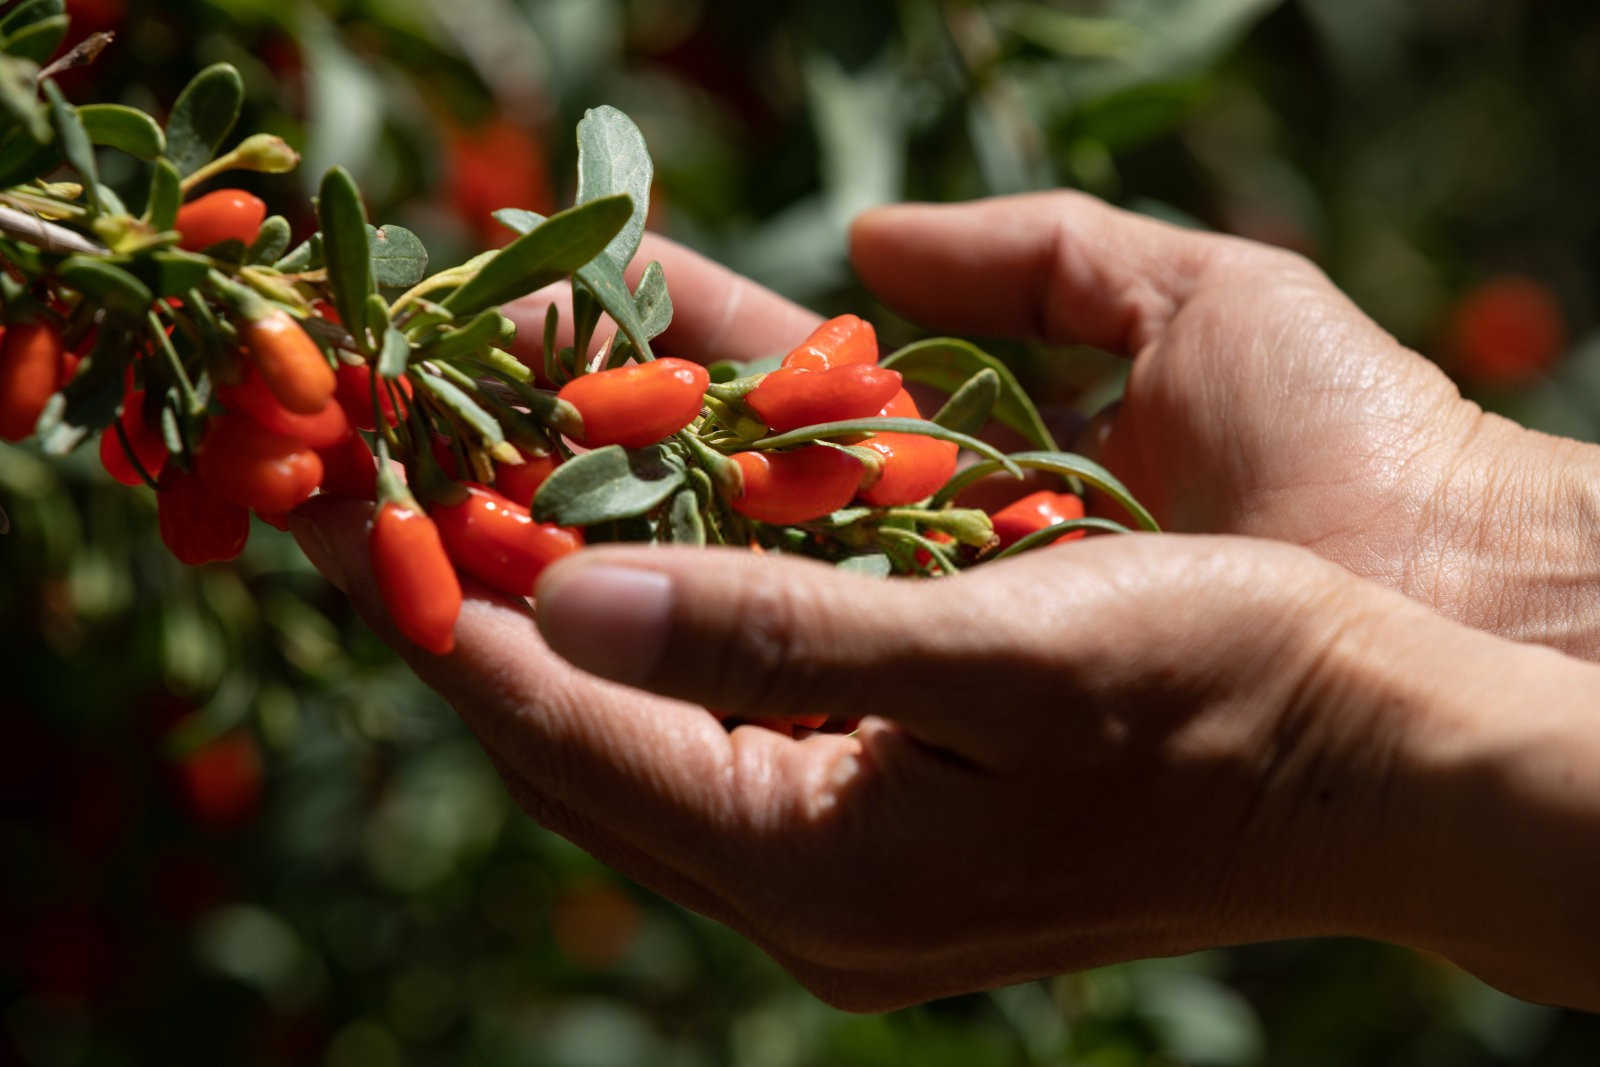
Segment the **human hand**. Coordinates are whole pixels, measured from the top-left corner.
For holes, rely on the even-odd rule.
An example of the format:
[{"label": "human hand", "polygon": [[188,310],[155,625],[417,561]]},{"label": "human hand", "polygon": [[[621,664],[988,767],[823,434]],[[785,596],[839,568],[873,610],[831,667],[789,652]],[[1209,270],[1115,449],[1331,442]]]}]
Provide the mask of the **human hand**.
[{"label": "human hand", "polygon": [[[1299,549],[1238,538],[1135,537],[1093,539],[931,583],[881,582],[810,563],[725,550],[591,549],[552,566],[539,589],[537,625],[524,606],[469,589],[451,657],[432,657],[395,638],[364,558],[365,505],[315,499],[295,521],[308,553],[476,732],[525,810],[619,871],[744,933],[826,1001],[868,1011],[1113,961],[1262,939],[1331,934],[1374,936],[1437,950],[1524,996],[1600,1006],[1591,960],[1600,940],[1589,902],[1600,881],[1580,847],[1600,826],[1600,748],[1550,715],[1595,691],[1594,667],[1461,628]],[[794,739],[754,726],[727,732],[707,706],[742,716],[822,712],[867,717],[855,733]]]},{"label": "human hand", "polygon": [[946,206],[904,205],[874,210],[857,221],[852,256],[863,281],[894,308],[933,328],[1089,344],[1135,358],[1124,399],[1089,446],[1171,530],[1242,534],[1294,542],[1475,627],[1600,659],[1600,558],[1587,519],[1600,506],[1597,449],[1527,431],[1466,401],[1439,368],[1386,335],[1303,258],[1243,240],[1188,231],[1116,210],[1081,194],[1057,192]]}]

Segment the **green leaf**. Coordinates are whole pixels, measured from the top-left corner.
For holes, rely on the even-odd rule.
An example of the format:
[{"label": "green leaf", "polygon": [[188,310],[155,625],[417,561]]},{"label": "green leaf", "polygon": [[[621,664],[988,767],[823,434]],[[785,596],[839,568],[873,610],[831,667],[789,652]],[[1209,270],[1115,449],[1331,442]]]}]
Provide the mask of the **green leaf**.
[{"label": "green leaf", "polygon": [[497,420],[456,384],[431,374],[420,374],[414,378],[420,385],[454,415],[467,425],[485,444],[492,446],[504,440],[504,433]]},{"label": "green leaf", "polygon": [[158,233],[174,229],[182,200],[181,179],[175,166],[167,159],[157,161],[152,169],[150,190],[144,218]]},{"label": "green leaf", "polygon": [[321,267],[323,262],[321,234],[314,234],[291,250],[274,264],[272,268],[283,273],[298,273],[317,269]]},{"label": "green leaf", "polygon": [[[1116,477],[1099,464],[1082,456],[1056,451],[1015,453],[1007,458],[1020,468],[1050,472],[1069,478],[1075,477],[1103,492],[1126,510],[1139,526],[1149,531],[1159,531],[1159,526],[1148,512]],[[961,472],[936,494],[929,506],[934,509],[943,506],[972,484],[1002,469],[1000,465],[989,462],[976,464]]]},{"label": "green leaf", "polygon": [[699,498],[693,488],[686,487],[674,493],[664,526],[669,543],[697,546],[704,546],[707,542],[706,528],[700,509]]},{"label": "green leaf", "polygon": [[0,55],[0,107],[22,126],[35,145],[44,145],[52,139],[52,129],[45,107],[39,102],[36,81],[38,65],[18,57]]},{"label": "green leaf", "polygon": [[1015,542],[1002,551],[990,557],[990,561],[1004,559],[1052,543],[1069,534],[1091,530],[1115,533],[1132,533],[1129,528],[1115,521],[1093,517],[1086,517],[1067,521],[1034,531]]},{"label": "green leaf", "polygon": [[831,438],[882,432],[893,432],[927,436],[953,443],[984,456],[1020,477],[1022,472],[1002,453],[992,445],[962,433],[919,419],[872,417],[814,425],[759,440],[748,447],[753,450],[763,451],[826,440]]},{"label": "green leaf", "polygon": [[610,105],[587,110],[577,129],[579,151],[577,200],[580,204],[621,194],[631,197],[632,208],[629,218],[605,247],[606,256],[619,272],[627,267],[639,247],[648,213],[653,164],[642,133],[626,114]]},{"label": "green leaf", "polygon": [[93,210],[97,213],[101,210],[97,168],[92,144],[75,108],[69,104],[53,80],[46,80],[42,87],[49,102],[52,123],[63,153],[67,161],[83,180],[85,191]]},{"label": "green leaf", "polygon": [[477,274],[443,301],[444,308],[459,316],[472,315],[488,307],[501,305],[575,272],[596,256],[627,221],[632,207],[626,195],[594,200],[559,213],[501,250],[484,264]]},{"label": "green leaf", "polygon": [[486,348],[506,343],[515,335],[515,324],[495,308],[489,308],[459,328],[447,331],[426,345],[427,358],[451,359],[479,354]]},{"label": "green leaf", "polygon": [[883,359],[880,365],[899,371],[906,379],[927,384],[951,393],[956,391],[975,374],[985,369],[993,369],[1000,380],[1001,391],[993,412],[995,418],[1023,435],[1030,443],[1043,450],[1055,451],[1058,447],[1031,400],[1006,365],[968,342],[950,338],[934,338],[911,344]]},{"label": "green leaf", "polygon": [[345,325],[363,351],[370,350],[371,341],[368,336],[367,297],[376,292],[364,205],[354,181],[342,167],[333,167],[325,175],[321,185],[318,207],[326,268],[336,307]]},{"label": "green leaf", "polygon": [[25,127],[13,126],[0,141],[0,187],[8,187],[44,176],[59,164],[59,147],[51,136],[51,131],[46,120],[46,143],[37,142]]},{"label": "green leaf", "polygon": [[[577,279],[589,292],[601,308],[610,315],[636,352],[646,361],[654,358],[648,344],[651,335],[647,334],[633,296],[628,291],[622,271],[608,256],[599,255],[574,272]],[[515,231],[526,234],[545,222],[545,218],[537,213],[520,209],[506,209],[494,213],[497,219]]]},{"label": "green leaf", "polygon": [[181,296],[190,290],[203,285],[212,263],[205,257],[179,250],[170,249],[154,253],[148,257],[149,269],[145,272],[145,277],[157,297]]},{"label": "green leaf", "polygon": [[56,51],[65,37],[69,26],[69,18],[64,15],[56,15],[38,21],[0,39],[0,51],[41,64],[45,63]]},{"label": "green leaf", "polygon": [[65,284],[114,311],[141,317],[155,298],[150,288],[131,273],[99,257],[73,256],[63,262],[57,273]]},{"label": "green leaf", "polygon": [[66,12],[65,0],[27,0],[18,4],[9,12],[0,18],[0,36],[8,36],[34,23],[62,15]]},{"label": "green leaf", "polygon": [[888,578],[893,572],[892,560],[884,553],[871,553],[851,556],[838,561],[836,568],[840,570],[876,578]]},{"label": "green leaf", "polygon": [[395,379],[404,375],[409,365],[411,353],[411,346],[406,334],[391,326],[385,333],[382,346],[375,367],[377,374],[385,378]]},{"label": "green leaf", "polygon": [[632,452],[614,444],[579,456],[559,466],[540,488],[533,502],[533,514],[539,521],[578,526],[635,517],[654,509],[685,484],[684,464],[660,444]]},{"label": "green leaf", "polygon": [[183,177],[189,175],[211,160],[238,118],[244,97],[243,80],[232,64],[218,63],[203,70],[188,84],[175,103],[166,128],[167,155]]},{"label": "green leaf", "polygon": [[650,261],[632,297],[646,338],[653,339],[659,336],[670,326],[674,312],[663,269],[659,261]]},{"label": "green leaf", "polygon": [[137,109],[115,104],[91,104],[78,107],[78,114],[92,144],[115,148],[142,160],[153,161],[165,151],[166,139],[161,127],[149,115]]},{"label": "green leaf", "polygon": [[412,232],[402,227],[388,224],[381,227],[368,227],[369,255],[376,283],[379,287],[408,289],[422,280],[427,274],[428,254],[421,240]]},{"label": "green leaf", "polygon": [[935,423],[962,432],[972,434],[978,433],[989,420],[1002,389],[999,377],[992,368],[985,368],[966,382],[949,400],[932,419]]},{"label": "green leaf", "polygon": [[283,256],[288,247],[292,234],[289,222],[282,215],[273,215],[264,220],[255,241],[247,251],[246,261],[251,264],[264,266],[275,262]]}]

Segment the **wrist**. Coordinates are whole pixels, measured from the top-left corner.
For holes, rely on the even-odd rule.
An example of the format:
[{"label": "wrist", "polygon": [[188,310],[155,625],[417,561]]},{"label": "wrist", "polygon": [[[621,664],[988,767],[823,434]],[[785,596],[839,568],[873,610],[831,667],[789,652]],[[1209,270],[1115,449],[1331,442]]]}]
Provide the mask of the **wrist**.
[{"label": "wrist", "polygon": [[1600,660],[1600,447],[1530,431],[1495,415],[1482,415],[1469,445],[1462,447],[1435,497],[1426,505],[1402,591],[1471,627],[1523,642],[1545,645],[1585,659]]},{"label": "wrist", "polygon": [[1460,627],[1406,604],[1366,612],[1347,627],[1329,654],[1325,672],[1343,712],[1371,708],[1381,719],[1363,747],[1387,764],[1380,795],[1367,804],[1355,839],[1346,838],[1337,860],[1349,866],[1351,892],[1342,902],[1344,931],[1435,951],[1517,996],[1595,1010],[1600,1002],[1600,768],[1600,670],[1546,649],[1514,644]]}]

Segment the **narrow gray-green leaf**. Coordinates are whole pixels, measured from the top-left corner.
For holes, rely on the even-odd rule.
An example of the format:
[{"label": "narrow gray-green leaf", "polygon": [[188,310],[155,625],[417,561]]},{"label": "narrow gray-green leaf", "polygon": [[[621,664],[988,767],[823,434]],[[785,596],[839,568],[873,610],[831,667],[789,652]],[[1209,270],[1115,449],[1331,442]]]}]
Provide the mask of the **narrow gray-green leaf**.
[{"label": "narrow gray-green leaf", "polygon": [[150,187],[144,219],[159,233],[174,229],[182,201],[181,180],[176,168],[168,159],[157,160],[152,169]]},{"label": "narrow gray-green leaf", "polygon": [[57,50],[65,37],[69,27],[69,18],[63,14],[40,20],[0,39],[0,51],[40,64],[45,63]]},{"label": "narrow gray-green leaf", "polygon": [[317,269],[322,266],[322,242],[319,234],[314,234],[291,250],[273,265],[274,269],[284,273],[298,273]]},{"label": "narrow gray-green leaf", "polygon": [[649,340],[658,337],[670,326],[674,311],[662,266],[658,261],[651,261],[647,266],[633,295],[634,303],[638,313],[643,333]]},{"label": "narrow gray-green leaf", "polygon": [[[606,255],[598,255],[573,273],[605,312],[609,314],[642,360],[648,361],[654,358],[648,343],[652,335],[647,332],[637,308],[634,296],[628,292],[622,270]],[[495,213],[496,219],[515,231],[526,234],[545,222],[545,218],[536,212],[520,209],[505,209]]]},{"label": "narrow gray-green leaf", "polygon": [[988,422],[1001,392],[1001,380],[992,368],[986,368],[973,376],[953,395],[933,418],[936,423],[964,433],[975,434]]},{"label": "narrow gray-green leaf", "polygon": [[156,297],[167,297],[180,296],[204,284],[212,264],[208,258],[176,249],[170,249],[153,253],[149,258],[149,268],[146,276]]},{"label": "narrow gray-green leaf", "polygon": [[412,232],[402,227],[387,224],[381,227],[368,227],[369,250],[375,282],[379,287],[409,289],[427,276],[428,254],[421,240]]},{"label": "narrow gray-green leaf", "polygon": [[1114,533],[1132,533],[1129,528],[1112,520],[1094,517],[1085,517],[1056,524],[1032,532],[993,556],[991,560],[1004,559],[1054,542],[1070,534],[1091,530]]},{"label": "narrow gray-green leaf", "polygon": [[151,289],[131,273],[101,258],[86,256],[73,256],[63,262],[57,274],[68,286],[101,303],[109,309],[132,315],[143,315],[155,298]]},{"label": "narrow gray-green leaf", "polygon": [[577,201],[581,203],[620,194],[627,194],[632,200],[631,216],[606,246],[606,255],[619,271],[626,268],[640,245],[648,212],[653,164],[642,133],[627,115],[614,107],[604,105],[587,111],[577,128],[579,151]]},{"label": "narrow gray-green leaf", "polygon": [[50,106],[52,123],[63,154],[69,164],[82,177],[86,194],[94,211],[98,213],[101,207],[97,168],[92,144],[75,108],[67,101],[53,80],[47,79],[42,87]]},{"label": "narrow gray-green leaf", "polygon": [[0,108],[21,124],[36,145],[46,144],[52,139],[52,130],[47,111],[38,98],[36,80],[38,65],[22,58],[0,54]]},{"label": "narrow gray-green leaf", "polygon": [[[1144,529],[1158,532],[1159,526],[1150,514],[1118,479],[1098,463],[1076,454],[1056,451],[1014,453],[1007,458],[1018,467],[1054,473],[1068,478],[1075,477],[1099,490],[1117,502]],[[997,463],[978,463],[958,473],[933,499],[929,507],[937,508],[951,500],[970,485],[1002,469]]]},{"label": "narrow gray-green leaf", "polygon": [[884,553],[871,553],[846,557],[836,564],[836,569],[875,578],[888,578],[892,573],[893,569],[892,560]]},{"label": "narrow gray-green leaf", "polygon": [[422,387],[454,415],[462,421],[487,445],[492,446],[504,441],[504,433],[497,420],[462,389],[453,383],[432,374],[423,373],[415,377]]},{"label": "narrow gray-green leaf", "polygon": [[0,19],[0,36],[12,34],[34,23],[59,16],[66,12],[65,0],[25,0],[15,6]]},{"label": "narrow gray-green leaf", "polygon": [[78,114],[92,143],[117,149],[142,160],[153,161],[165,151],[166,141],[162,129],[149,115],[137,109],[115,104],[89,104],[78,107]]},{"label": "narrow gray-green leaf", "polygon": [[410,343],[406,335],[398,329],[391,327],[385,333],[381,350],[376,365],[376,370],[379,376],[392,379],[398,378],[405,374],[408,367],[411,353]]},{"label": "narrow gray-green leaf", "polygon": [[753,450],[764,451],[854,435],[888,432],[922,435],[954,443],[998,463],[1001,467],[1020,477],[1022,471],[994,446],[965,434],[920,419],[874,417],[819,424],[762,439],[749,446]]},{"label": "narrow gray-green leaf", "polygon": [[1058,447],[1034,405],[1009,368],[1002,362],[967,342],[950,338],[933,338],[909,345],[883,359],[881,365],[898,371],[908,380],[919,382],[953,393],[975,374],[984,369],[994,369],[1003,387],[994,409],[994,417],[1024,436],[1030,443],[1041,449],[1054,451]]},{"label": "narrow gray-green leaf", "polygon": [[658,506],[685,483],[685,468],[661,445],[631,452],[613,444],[576,457],[558,467],[540,487],[533,502],[533,514],[538,521],[583,526],[639,516]]},{"label": "narrow gray-green leaf", "polygon": [[701,514],[699,498],[693,488],[687,487],[676,492],[669,508],[665,527],[670,543],[700,547],[705,545],[707,540],[705,523]]},{"label": "narrow gray-green leaf", "polygon": [[231,64],[218,63],[203,70],[188,84],[174,104],[166,129],[167,154],[182,176],[189,175],[211,160],[238,118],[244,97],[244,86],[240,74]]},{"label": "narrow gray-green leaf", "polygon": [[515,333],[515,324],[495,308],[488,308],[459,328],[447,331],[426,345],[427,358],[449,359],[480,354],[484,349],[508,342]]},{"label": "narrow gray-green leaf", "polygon": [[265,219],[259,230],[255,241],[247,251],[246,261],[252,264],[265,266],[277,262],[284,254],[292,238],[292,232],[289,222],[282,215],[274,215]]},{"label": "narrow gray-green leaf", "polygon": [[557,214],[505,247],[483,265],[475,275],[441,303],[456,316],[472,315],[490,306],[498,306],[540,288],[578,270],[596,256],[626,222],[632,207],[626,195],[593,200]]},{"label": "narrow gray-green leaf", "polygon": [[345,325],[363,351],[369,351],[371,344],[368,335],[368,296],[376,291],[364,208],[359,191],[350,175],[341,167],[333,167],[325,175],[321,185],[318,206],[325,264],[336,307]]}]

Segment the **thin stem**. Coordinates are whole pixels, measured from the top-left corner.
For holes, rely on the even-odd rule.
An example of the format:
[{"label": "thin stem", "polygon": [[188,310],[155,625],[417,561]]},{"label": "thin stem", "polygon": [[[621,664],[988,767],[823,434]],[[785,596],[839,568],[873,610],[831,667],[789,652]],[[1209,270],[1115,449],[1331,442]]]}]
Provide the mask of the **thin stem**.
[{"label": "thin stem", "polygon": [[196,415],[204,412],[204,406],[200,401],[192,383],[179,357],[157,315],[153,311],[147,313],[147,320],[168,365],[175,377],[189,412]]}]

